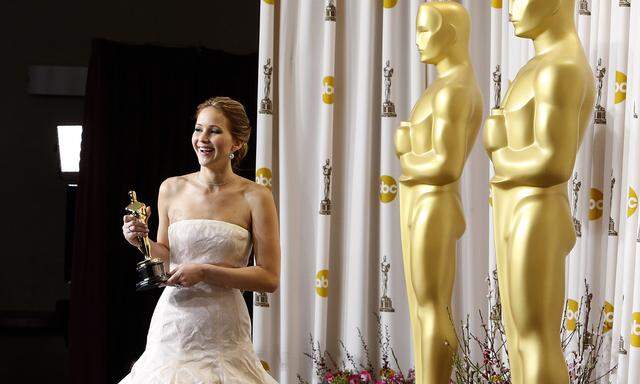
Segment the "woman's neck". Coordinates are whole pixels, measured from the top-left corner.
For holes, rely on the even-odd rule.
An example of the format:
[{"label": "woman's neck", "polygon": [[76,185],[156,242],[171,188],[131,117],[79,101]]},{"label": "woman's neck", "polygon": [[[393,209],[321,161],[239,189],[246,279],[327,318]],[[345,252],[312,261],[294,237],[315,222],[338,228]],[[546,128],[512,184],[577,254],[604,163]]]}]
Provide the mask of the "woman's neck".
[{"label": "woman's neck", "polygon": [[221,168],[217,168],[202,166],[196,176],[199,182],[204,185],[210,188],[217,187],[227,184],[233,179],[234,175],[230,162],[227,162],[226,166]]}]

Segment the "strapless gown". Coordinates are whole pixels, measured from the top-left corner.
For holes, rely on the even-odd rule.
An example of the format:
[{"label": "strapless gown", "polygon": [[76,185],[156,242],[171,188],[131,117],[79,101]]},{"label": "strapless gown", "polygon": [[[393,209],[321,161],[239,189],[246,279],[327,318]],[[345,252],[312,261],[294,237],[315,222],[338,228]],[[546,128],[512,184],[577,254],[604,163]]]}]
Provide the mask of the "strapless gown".
[{"label": "strapless gown", "polygon": [[[153,314],[147,338],[146,349],[120,384],[218,384],[277,383],[264,369],[254,351],[250,336],[251,326],[247,308],[241,293],[238,289],[215,287],[205,283],[200,283],[188,288],[165,287]],[[183,263],[222,263],[238,267],[246,267],[252,243],[250,233],[244,228],[227,222],[212,220],[182,220],[169,225],[170,257],[172,269]]]}]

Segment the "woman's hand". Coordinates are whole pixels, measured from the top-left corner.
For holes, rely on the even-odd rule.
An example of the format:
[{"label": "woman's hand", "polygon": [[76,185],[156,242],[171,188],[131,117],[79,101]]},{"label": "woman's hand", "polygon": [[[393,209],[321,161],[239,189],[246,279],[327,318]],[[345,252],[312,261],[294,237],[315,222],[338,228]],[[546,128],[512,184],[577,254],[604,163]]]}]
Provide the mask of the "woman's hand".
[{"label": "woman's hand", "polygon": [[[139,238],[147,236],[149,232],[147,224],[141,221],[133,215],[125,215],[123,218],[123,224],[122,229],[124,238],[132,245],[136,247],[140,246]],[[151,208],[147,206],[147,217],[150,217],[151,213]]]},{"label": "woman's hand", "polygon": [[169,274],[171,277],[167,280],[166,285],[184,287],[190,287],[204,280],[204,264],[183,264],[174,269]]}]

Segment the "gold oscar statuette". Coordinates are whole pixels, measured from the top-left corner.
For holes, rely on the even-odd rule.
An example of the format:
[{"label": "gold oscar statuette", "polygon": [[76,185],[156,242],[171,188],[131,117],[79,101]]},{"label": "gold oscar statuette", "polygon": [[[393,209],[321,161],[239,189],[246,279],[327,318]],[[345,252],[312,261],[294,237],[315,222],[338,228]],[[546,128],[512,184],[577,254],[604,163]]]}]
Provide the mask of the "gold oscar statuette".
[{"label": "gold oscar statuette", "polygon": [[[492,110],[484,125],[483,138],[484,146],[493,164],[495,175],[491,181],[495,243],[500,294],[513,384],[569,384],[569,377],[561,346],[560,333],[565,287],[565,259],[575,243],[579,224],[572,218],[567,185],[572,175],[577,153],[585,131],[591,119],[595,101],[595,79],[574,26],[575,0],[511,0],[510,17],[516,36],[533,40],[536,55],[522,67],[512,82],[499,108]],[[572,195],[580,188],[579,181],[572,180]],[[580,1],[581,11],[585,11],[584,3]]]},{"label": "gold oscar statuette", "polygon": [[[139,279],[136,285],[136,290],[145,290],[164,286],[168,276],[164,269],[163,261],[152,257],[151,252],[151,248],[149,239],[146,235],[143,237],[138,237],[138,248],[144,257],[144,260],[138,263],[136,268]],[[130,204],[125,209],[126,213],[135,217],[146,224],[148,220],[147,212],[145,204],[137,200],[137,196],[135,191],[129,191]]]},{"label": "gold oscar statuette", "polygon": [[463,6],[453,1],[421,3],[418,11],[416,25],[416,43],[422,62],[435,65],[438,75],[423,93],[412,110],[409,122],[402,122],[395,135],[395,148],[401,164],[402,174],[400,178],[400,213],[404,269],[415,353],[416,383],[427,384],[449,383],[453,361],[458,345],[449,311],[455,274],[456,242],[463,234],[466,226],[459,191],[459,181],[466,161],[477,137],[482,120],[483,100],[470,60],[469,48],[470,16]]}]

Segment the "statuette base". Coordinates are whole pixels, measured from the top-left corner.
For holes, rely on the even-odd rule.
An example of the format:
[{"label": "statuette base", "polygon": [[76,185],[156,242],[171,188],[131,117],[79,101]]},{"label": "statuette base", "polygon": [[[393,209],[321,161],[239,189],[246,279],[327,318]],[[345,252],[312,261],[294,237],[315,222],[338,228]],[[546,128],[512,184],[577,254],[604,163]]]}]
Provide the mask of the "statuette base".
[{"label": "statuette base", "polygon": [[156,288],[160,288],[166,286],[166,282],[169,278],[168,274],[164,270],[164,264],[162,260],[156,259],[148,259],[138,263],[136,269],[138,274],[139,280],[136,284],[136,291],[142,291]]},{"label": "statuette base", "polygon": [[267,98],[263,98],[260,103],[260,107],[259,112],[261,114],[272,114],[272,108],[273,108],[271,100]]},{"label": "statuette base", "polygon": [[266,293],[262,292],[256,292],[254,296],[254,305],[258,307],[265,307],[265,308],[270,306],[268,301],[268,297]]},{"label": "statuette base", "polygon": [[383,103],[382,110],[382,117],[396,117],[397,115],[395,111],[395,105],[392,103],[394,102],[386,101]]},{"label": "statuette base", "polygon": [[382,296],[380,300],[380,304],[379,311],[382,312],[395,312],[395,310],[393,307],[391,298],[390,298],[386,296]]}]

